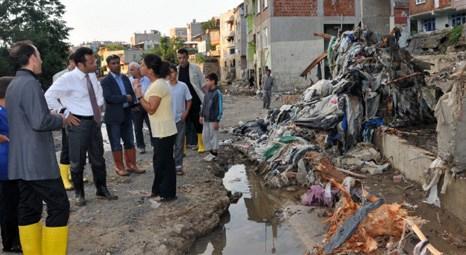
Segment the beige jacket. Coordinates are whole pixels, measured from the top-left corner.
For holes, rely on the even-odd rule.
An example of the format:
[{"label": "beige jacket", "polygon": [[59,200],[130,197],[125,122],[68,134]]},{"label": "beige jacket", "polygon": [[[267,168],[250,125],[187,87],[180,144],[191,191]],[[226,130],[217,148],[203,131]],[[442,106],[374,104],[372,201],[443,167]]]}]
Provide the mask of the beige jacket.
[{"label": "beige jacket", "polygon": [[[190,81],[194,88],[197,94],[201,101],[202,103],[204,99],[204,90],[203,86],[205,85],[205,80],[204,75],[201,70],[199,66],[195,65],[196,64],[189,63],[189,71]],[[179,73],[180,65],[179,67],[178,65],[178,75]]]}]

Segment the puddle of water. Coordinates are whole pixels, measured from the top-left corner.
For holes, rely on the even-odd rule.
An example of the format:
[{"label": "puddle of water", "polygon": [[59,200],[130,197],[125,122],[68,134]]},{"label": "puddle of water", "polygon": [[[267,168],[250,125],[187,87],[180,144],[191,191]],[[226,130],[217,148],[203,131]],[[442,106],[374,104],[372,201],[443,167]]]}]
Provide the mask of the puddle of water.
[{"label": "puddle of water", "polygon": [[235,165],[226,173],[223,182],[226,188],[233,192],[240,192],[244,194],[237,204],[230,205],[229,210],[229,214],[223,219],[225,223],[212,233],[205,237],[198,240],[188,253],[191,255],[208,255],[212,254],[219,255],[254,254],[303,254],[305,250],[301,243],[294,232],[288,225],[279,223],[274,216],[276,210],[282,207],[282,200],[275,196],[265,187],[258,177],[247,174],[245,165]]}]

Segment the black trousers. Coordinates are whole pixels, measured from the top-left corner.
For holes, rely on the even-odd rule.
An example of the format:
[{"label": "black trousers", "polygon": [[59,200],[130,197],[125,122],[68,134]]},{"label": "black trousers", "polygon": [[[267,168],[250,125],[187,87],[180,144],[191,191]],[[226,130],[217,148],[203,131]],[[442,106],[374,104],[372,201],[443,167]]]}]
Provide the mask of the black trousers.
[{"label": "black trousers", "polygon": [[19,246],[20,244],[18,226],[18,212],[19,196],[18,181],[0,181],[0,222],[2,241],[4,249],[8,249]]},{"label": "black trousers", "polygon": [[138,148],[145,148],[145,143],[144,139],[143,126],[145,122],[146,124],[149,129],[150,135],[151,133],[151,129],[148,115],[146,111],[140,106],[136,106],[138,107],[133,108],[132,115],[133,113],[133,122],[136,139],[136,144]]},{"label": "black trousers", "polygon": [[173,151],[176,138],[176,134],[172,136],[163,138],[153,138],[154,148],[153,162],[154,172],[154,177],[152,189],[152,195],[158,195],[164,198],[172,198],[176,197],[176,172]]},{"label": "black trousers", "polygon": [[63,128],[62,131],[62,147],[60,155],[60,163],[65,165],[69,165],[70,164],[69,153],[69,144],[67,132],[65,128]]},{"label": "black trousers", "polygon": [[68,224],[70,206],[66,192],[61,179],[55,179],[53,180],[48,180],[28,181],[20,180],[18,181],[19,195],[18,218],[18,225],[23,226],[34,224],[41,220],[43,208],[43,200],[47,206],[47,216],[45,225],[49,227],[62,227]]},{"label": "black trousers", "polygon": [[69,154],[70,158],[72,179],[75,186],[75,191],[78,192],[81,187],[83,171],[86,163],[86,154],[88,155],[96,187],[106,186],[106,166],[104,157],[103,140],[101,130],[101,126],[91,119],[80,119],[80,126],[68,126],[69,146]]},{"label": "black trousers", "polygon": [[199,121],[200,115],[201,114],[199,114],[201,106],[199,101],[199,104],[195,104],[193,100],[193,102],[192,107],[187,117],[186,122],[186,141],[188,145],[197,145],[198,143],[197,138],[197,134],[202,134],[203,126]]}]

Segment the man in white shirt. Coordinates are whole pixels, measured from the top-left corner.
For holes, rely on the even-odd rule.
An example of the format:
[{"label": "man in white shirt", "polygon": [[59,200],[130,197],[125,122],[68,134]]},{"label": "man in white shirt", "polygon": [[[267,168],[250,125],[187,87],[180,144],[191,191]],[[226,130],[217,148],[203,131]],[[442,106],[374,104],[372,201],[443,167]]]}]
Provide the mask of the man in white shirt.
[{"label": "man in white shirt", "polygon": [[[133,123],[135,131],[136,140],[136,144],[139,151],[143,155],[146,151],[143,131],[143,127],[144,121],[148,127],[151,134],[151,129],[149,121],[149,118],[147,113],[142,106],[138,102],[138,106],[132,108],[133,114]],[[134,81],[138,80],[141,85],[142,93],[145,94],[151,83],[149,79],[141,74],[140,69],[140,65],[134,61],[129,64],[129,75],[130,75],[129,79],[134,88]]]},{"label": "man in white shirt", "polygon": [[86,154],[88,151],[91,166],[97,191],[96,196],[108,200],[114,200],[118,198],[110,193],[106,184],[106,166],[104,157],[103,140],[101,130],[102,115],[101,114],[104,103],[103,92],[95,74],[97,68],[94,53],[90,48],[83,47],[76,50],[74,58],[77,67],[72,71],[65,74],[52,84],[45,94],[46,99],[50,108],[61,113],[74,116],[74,120],[71,125],[67,127],[70,145],[69,150],[71,166],[71,174],[76,196],[76,205],[81,206],[86,205],[83,181],[83,172],[86,161]]}]

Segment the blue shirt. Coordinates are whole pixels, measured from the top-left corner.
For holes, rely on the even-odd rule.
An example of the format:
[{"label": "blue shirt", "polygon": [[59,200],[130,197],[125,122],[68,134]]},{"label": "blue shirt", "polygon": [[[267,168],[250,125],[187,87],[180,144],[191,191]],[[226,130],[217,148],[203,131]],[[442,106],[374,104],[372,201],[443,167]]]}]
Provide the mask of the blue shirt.
[{"label": "blue shirt", "polygon": [[[116,81],[123,96],[124,95],[128,95],[128,94],[125,87],[121,74],[115,74],[111,72],[111,73],[113,77]],[[125,107],[125,108],[129,106],[129,103],[125,103],[124,102],[123,107]]]},{"label": "blue shirt", "polygon": [[186,101],[192,100],[192,96],[187,85],[183,82],[178,81],[176,85],[174,85],[170,84],[172,99],[172,108],[175,121],[177,124],[182,118],[182,114],[185,112],[186,108]]},{"label": "blue shirt", "polygon": [[[9,142],[3,142],[5,143],[0,143],[0,180],[8,180],[8,158]],[[9,133],[7,114],[6,108],[0,106],[0,134],[8,137]]]}]

